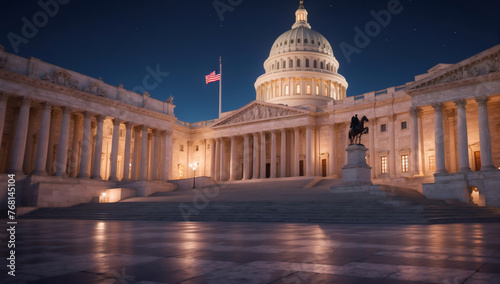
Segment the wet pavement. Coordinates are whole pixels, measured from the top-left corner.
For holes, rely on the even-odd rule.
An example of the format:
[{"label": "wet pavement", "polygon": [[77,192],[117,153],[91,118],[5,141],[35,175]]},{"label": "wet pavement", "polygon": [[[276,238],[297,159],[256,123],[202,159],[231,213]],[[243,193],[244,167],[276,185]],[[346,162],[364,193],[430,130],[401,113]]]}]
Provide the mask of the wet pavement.
[{"label": "wet pavement", "polygon": [[0,283],[138,283],[142,284],[165,283],[441,283],[449,284],[462,283],[500,283],[500,223],[428,225],[363,225],[264,223],[186,222],[54,220],[22,220],[17,224],[15,234],[15,278],[7,274],[8,236],[4,219],[2,222]]}]

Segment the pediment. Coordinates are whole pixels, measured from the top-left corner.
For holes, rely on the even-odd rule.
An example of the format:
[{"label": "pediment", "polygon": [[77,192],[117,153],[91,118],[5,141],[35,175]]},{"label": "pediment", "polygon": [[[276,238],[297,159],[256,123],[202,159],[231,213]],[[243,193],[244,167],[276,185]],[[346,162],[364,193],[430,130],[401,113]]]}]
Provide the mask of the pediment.
[{"label": "pediment", "polygon": [[500,72],[500,44],[490,49],[480,53],[459,63],[443,68],[439,65],[428,71],[430,71],[434,69],[435,73],[414,82],[408,85],[407,90],[410,93],[424,89],[437,86],[444,86],[444,85],[461,81],[469,81],[482,76]]},{"label": "pediment", "polygon": [[227,117],[223,118],[219,121],[215,123],[212,127],[219,127],[232,125],[236,125],[245,123],[262,121],[272,119],[277,119],[287,117],[291,117],[303,115],[309,113],[309,111],[295,108],[267,103],[259,102],[255,101],[244,107],[232,114]]}]

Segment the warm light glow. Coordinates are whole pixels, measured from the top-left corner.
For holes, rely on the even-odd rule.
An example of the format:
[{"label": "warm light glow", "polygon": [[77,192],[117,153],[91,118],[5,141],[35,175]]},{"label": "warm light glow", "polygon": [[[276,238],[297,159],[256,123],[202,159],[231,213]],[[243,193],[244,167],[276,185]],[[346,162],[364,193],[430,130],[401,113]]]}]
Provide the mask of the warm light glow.
[{"label": "warm light glow", "polygon": [[195,162],[197,163],[190,164],[189,167],[194,170],[196,170],[199,164],[200,163]]},{"label": "warm light glow", "polygon": [[105,197],[106,195],[106,193],[102,193],[102,196]]}]

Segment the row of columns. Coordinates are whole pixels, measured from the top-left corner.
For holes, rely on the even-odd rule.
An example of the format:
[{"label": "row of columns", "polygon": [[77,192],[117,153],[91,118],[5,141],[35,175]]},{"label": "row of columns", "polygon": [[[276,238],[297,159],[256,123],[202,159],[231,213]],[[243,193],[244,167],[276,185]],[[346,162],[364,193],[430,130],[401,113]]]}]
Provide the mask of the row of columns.
[{"label": "row of columns", "polygon": [[[491,140],[489,125],[487,104],[490,99],[486,96],[474,98],[478,105],[478,120],[481,160],[481,170],[495,170],[492,157]],[[463,99],[454,101],[457,109],[456,113],[457,121],[457,144],[459,172],[467,172],[471,171],[469,160],[469,150],[466,111],[467,100]],[[435,144],[436,174],[444,174],[448,173],[446,166],[446,160],[444,134],[443,103],[436,103],[432,105],[434,112],[435,134]],[[416,108],[412,108],[411,112],[412,120],[412,149],[418,149],[419,145],[419,140],[418,117],[420,109]],[[412,154],[415,171],[418,171],[419,166],[418,152],[414,151],[413,156]]]},{"label": "row of columns", "polygon": [[[238,179],[238,164],[237,141],[238,137],[243,137],[243,180],[252,179],[266,179],[266,175],[267,155],[266,156],[267,137],[270,133],[270,178],[285,177],[288,163],[291,163],[291,168],[292,176],[300,176],[300,128],[293,128],[294,149],[287,149],[287,129],[274,130],[236,136],[216,138],[215,141],[214,157],[212,175],[215,180],[234,180]],[[312,176],[314,172],[312,164],[312,126],[306,126],[306,132],[305,175]],[[279,150],[280,168],[279,174],[277,167],[278,162],[277,133],[281,133],[281,146]],[[226,160],[226,141],[230,139],[229,160],[228,166]],[[292,153],[292,161],[287,161],[287,154]]]},{"label": "row of columns", "polygon": [[[318,79],[312,78],[311,90],[310,94],[307,93],[307,82],[300,77],[300,84],[296,84],[296,78],[289,77],[287,84],[284,78],[264,83],[258,89],[258,95],[265,101],[278,97],[298,95],[307,94],[307,95],[316,95],[316,87],[319,80],[319,92],[318,96],[323,96],[330,97],[337,100],[346,99],[346,89],[341,84],[328,80]],[[300,85],[300,92],[297,91],[297,86]],[[286,87],[288,87],[288,95],[286,92]]]},{"label": "row of columns", "polygon": [[[103,142],[103,125],[106,117],[102,115],[96,115],[90,112],[83,112],[83,132],[80,151],[77,151],[79,144],[76,138],[79,130],[75,119],[75,124],[71,168],[74,175],[80,178],[102,179],[101,174],[101,161]],[[142,180],[147,180],[148,158],[148,126],[136,126],[131,122],[125,122],[126,131],[123,170],[123,180],[135,179]],[[23,174],[23,164],[26,146],[32,100],[28,98],[23,98],[20,109],[14,137],[12,152],[8,170],[9,173]],[[170,131],[153,130],[154,136],[152,176],[154,180],[169,180],[170,170],[172,135]],[[40,128],[33,175],[47,175],[46,168],[51,127],[51,114],[53,106],[47,102],[43,102]],[[68,155],[70,124],[72,109],[68,107],[61,107],[62,115],[56,159],[56,168],[55,175],[61,177],[67,176],[66,172],[68,160]],[[113,121],[113,128],[111,154],[110,175],[109,180],[118,181],[118,160],[120,136],[120,126],[122,122],[116,117]],[[0,133],[3,133],[7,100],[7,95],[0,93]],[[92,173],[90,173],[91,163],[92,143],[91,124],[94,115],[97,123]],[[129,170],[132,154],[132,164],[137,165],[137,158],[140,149],[140,169],[138,178],[134,174],[137,166],[133,166],[133,173]],[[131,129],[135,127],[136,135],[134,151],[131,151]],[[81,156],[79,173],[76,175],[76,166],[77,156],[79,152]],[[159,171],[159,159],[161,155],[163,166],[161,173]],[[158,140],[161,133],[163,143],[161,148]],[[143,143],[137,143],[140,136]],[[2,136],[0,134],[0,146]]]}]

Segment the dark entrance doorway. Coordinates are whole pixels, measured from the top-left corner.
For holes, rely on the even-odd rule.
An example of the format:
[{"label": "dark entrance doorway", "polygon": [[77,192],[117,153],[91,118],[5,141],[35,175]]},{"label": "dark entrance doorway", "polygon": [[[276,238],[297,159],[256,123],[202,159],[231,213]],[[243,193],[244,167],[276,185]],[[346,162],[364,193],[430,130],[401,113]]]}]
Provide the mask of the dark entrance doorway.
[{"label": "dark entrance doorway", "polygon": [[301,160],[299,163],[299,168],[300,166],[299,170],[300,176],[304,176],[304,161]]},{"label": "dark entrance doorway", "polygon": [[475,150],[474,155],[475,168],[478,172],[481,168],[481,156],[480,151],[476,151]]},{"label": "dark entrance doorway", "polygon": [[322,159],[322,177],[326,177],[327,175],[327,161],[326,159]]},{"label": "dark entrance doorway", "polygon": [[266,163],[266,178],[270,178],[271,167],[270,163]]}]

